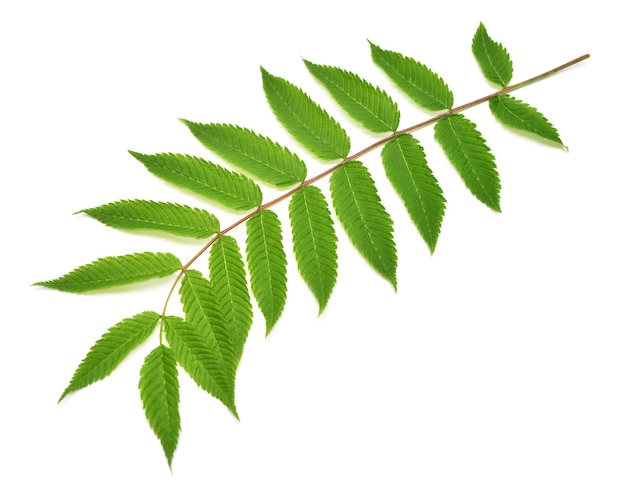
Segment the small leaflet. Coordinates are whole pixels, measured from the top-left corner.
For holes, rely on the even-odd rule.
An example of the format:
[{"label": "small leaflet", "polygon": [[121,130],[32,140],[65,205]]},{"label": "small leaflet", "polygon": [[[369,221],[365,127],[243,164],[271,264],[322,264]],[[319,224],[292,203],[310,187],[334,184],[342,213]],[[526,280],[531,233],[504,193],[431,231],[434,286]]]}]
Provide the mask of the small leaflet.
[{"label": "small leaflet", "polygon": [[500,181],[494,157],[481,134],[477,129],[475,124],[461,114],[452,114],[444,117],[436,123],[434,132],[436,139],[442,147],[448,158],[459,174],[467,187],[476,198],[495,211],[500,212]]},{"label": "small leaflet", "polygon": [[498,95],[490,99],[489,106],[492,113],[496,118],[504,124],[510,127],[528,132],[553,142],[563,147],[563,144],[557,130],[537,109],[509,95]]},{"label": "small leaflet", "polygon": [[207,340],[202,330],[190,323],[176,316],[166,316],[165,321],[165,332],[168,343],[178,363],[196,383],[202,389],[219,400],[237,417],[237,413],[234,401],[234,382],[231,376],[231,369],[225,366],[222,356]]},{"label": "small leaflet", "polygon": [[277,214],[267,209],[258,213],[247,222],[246,229],[247,233],[246,244],[247,259],[251,282],[251,288],[260,309],[266,319],[266,335],[270,333],[283,311],[286,299],[287,287],[286,268],[287,264],[285,252],[283,246],[281,224]]},{"label": "small leaflet", "polygon": [[108,226],[120,229],[148,229],[176,235],[201,239],[209,237],[220,231],[218,218],[205,210],[174,203],[145,200],[121,200],[92,208],[86,209],[80,211]]},{"label": "small leaflet", "polygon": [[444,215],[446,201],[437,180],[428,166],[423,148],[415,138],[407,133],[394,138],[386,144],[381,153],[383,164],[387,177],[403,201],[416,227],[432,253],[435,249]]},{"label": "small leaflet", "polygon": [[149,280],[166,276],[181,270],[182,264],[176,256],[170,253],[160,253],[144,252],[118,256],[105,257],[79,267],[57,279],[35,283],[36,286],[41,286],[66,292],[79,293]]},{"label": "small leaflet", "polygon": [[203,124],[182,120],[187,126],[195,137],[206,147],[220,156],[225,160],[261,180],[277,187],[287,187],[305,180],[307,171],[304,163],[297,155],[266,137],[259,135],[248,129],[228,124]]},{"label": "small leaflet", "polygon": [[508,51],[500,44],[491,39],[484,25],[481,22],[472,40],[472,51],[485,77],[491,82],[501,87],[505,87],[510,83],[513,73],[513,66]]},{"label": "small leaflet", "polygon": [[369,130],[376,133],[395,132],[399,126],[400,115],[397,105],[386,92],[364,80],[354,73],[335,67],[315,64],[305,60],[305,64],[310,73],[322,83],[337,102],[350,116]]},{"label": "small leaflet", "polygon": [[252,322],[253,316],[251,298],[246,278],[246,273],[242,255],[239,247],[235,238],[226,235],[221,237],[212,245],[209,258],[209,265],[210,279],[225,320],[230,329],[233,341],[234,365],[236,369],[242,355],[244,347]]},{"label": "small leaflet", "polygon": [[337,276],[337,238],[327,201],[319,188],[314,186],[305,186],[292,196],[289,205],[289,216],[291,224],[293,248],[300,274],[318,301],[319,313],[323,311],[327,304],[336,282]]},{"label": "small leaflet", "polygon": [[453,94],[443,79],[423,64],[411,58],[389,50],[385,50],[370,42],[372,58],[375,63],[388,75],[390,79],[416,103],[423,108],[432,111],[446,110],[453,107]]},{"label": "small leaflet", "polygon": [[175,360],[169,348],[160,344],[145,359],[140,371],[139,388],[146,417],[150,426],[160,441],[169,465],[171,469],[173,456],[176,449],[181,429],[179,409],[179,403],[180,399],[179,390],[178,373]]},{"label": "small leaflet", "polygon": [[396,289],[396,277],[397,259],[395,243],[393,239],[393,224],[391,219],[381,202],[373,180],[367,168],[360,161],[352,161],[344,164],[331,175],[330,184],[331,197],[336,214],[354,246],[375,270],[392,284]]},{"label": "small leaflet", "polygon": [[192,191],[211,200],[234,210],[248,210],[260,206],[262,202],[262,194],[260,188],[249,178],[237,173],[229,171],[220,166],[195,156],[167,153],[148,155],[130,151],[130,154],[143,164],[154,175],[178,186]]},{"label": "small leaflet", "polygon": [[278,119],[292,136],[307,149],[321,160],[330,161],[347,158],[350,150],[350,141],[344,129],[323,109],[298,87],[288,81],[273,75],[261,68],[264,89],[268,103]]},{"label": "small leaflet", "polygon": [[112,327],[94,344],[76,370],[69,384],[59,399],[59,403],[70,393],[83,388],[110,375],[113,371],[126,357],[130,352],[146,340],[153,332],[160,318],[159,314],[151,311],[147,311],[123,320]]}]

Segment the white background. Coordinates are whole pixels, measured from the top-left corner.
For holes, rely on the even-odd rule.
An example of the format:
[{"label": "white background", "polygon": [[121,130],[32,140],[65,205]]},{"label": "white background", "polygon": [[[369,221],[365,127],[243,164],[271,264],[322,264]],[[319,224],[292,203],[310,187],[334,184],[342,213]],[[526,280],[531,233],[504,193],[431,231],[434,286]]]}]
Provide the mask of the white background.
[{"label": "white background", "polygon": [[[615,2],[440,2],[271,2],[132,2],[6,1],[0,8],[0,137],[2,217],[2,299],[0,431],[0,482],[54,482],[384,483],[626,483],[626,340],[624,211],[626,207],[623,132],[623,19]],[[348,120],[307,72],[300,58],[350,69],[387,90],[401,107],[403,127],[427,119],[371,63],[367,40],[420,60],[444,77],[460,104],[492,92],[471,55],[471,39],[480,21],[512,54],[515,83],[589,52],[590,60],[515,94],[540,109],[560,131],[569,153],[503,129],[482,105],[465,114],[477,124],[495,154],[502,179],[502,214],[495,214],[470,196],[426,128],[417,134],[449,201],[438,248],[432,257],[382,174],[378,151],[361,159],[372,171],[394,223],[399,259],[398,292],[366,266],[340,230],[338,283],[326,311],[318,317],[316,304],[289,258],[289,294],[284,314],[269,339],[264,337],[264,323],[257,309],[238,376],[239,422],[185,376],[181,377],[182,434],[171,472],[144,417],[137,389],[138,369],[156,339],[139,348],[111,376],[56,403],[78,363],[107,327],[143,310],[160,311],[169,286],[163,281],[83,297],[30,286],[103,256],[146,250],[170,250],[186,261],[196,252],[197,243],[113,230],[73,212],[123,198],[150,198],[206,206],[204,202],[153,177],[126,151],[191,153],[213,159],[177,119],[232,123],[248,127],[302,153],[312,176],[325,168],[295,144],[273,118],[262,93],[259,65],[301,86],[346,127],[355,152],[375,140]],[[276,209],[288,228],[284,205]],[[234,216],[220,213],[225,227]],[[243,229],[232,234],[243,244]]]}]

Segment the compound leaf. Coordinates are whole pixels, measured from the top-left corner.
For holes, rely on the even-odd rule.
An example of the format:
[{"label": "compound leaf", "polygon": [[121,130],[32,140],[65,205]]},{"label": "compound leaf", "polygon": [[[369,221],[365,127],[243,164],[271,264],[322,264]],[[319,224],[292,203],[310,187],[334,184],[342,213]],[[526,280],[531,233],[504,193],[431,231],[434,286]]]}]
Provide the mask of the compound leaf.
[{"label": "compound leaf", "polygon": [[251,288],[260,309],[266,319],[266,334],[269,334],[279,318],[284,308],[287,290],[286,281],[286,256],[283,246],[280,220],[276,214],[269,210],[263,210],[252,217],[247,223],[247,235],[246,244],[247,260],[251,281]]},{"label": "compound leaf", "polygon": [[305,186],[293,195],[289,204],[289,214],[292,231],[293,248],[300,274],[318,301],[320,314],[323,311],[329,299],[337,279],[337,239],[328,205],[324,196],[319,188],[312,186]]},{"label": "compound leaf", "polygon": [[393,239],[393,226],[392,221],[382,204],[370,173],[362,163],[357,161],[352,161],[344,164],[331,175],[330,182],[331,195],[336,214],[356,249],[361,253],[371,266],[396,287],[396,272],[397,260],[395,243]]},{"label": "compound leaf", "polygon": [[305,180],[307,171],[304,163],[297,155],[266,137],[257,134],[245,128],[227,124],[203,124],[182,120],[187,126],[195,137],[206,147],[216,153],[229,162],[253,175],[263,181],[278,187],[290,186]]},{"label": "compound leaf", "polygon": [[167,340],[177,361],[199,387],[222,402],[237,417],[237,413],[234,402],[234,383],[231,377],[230,369],[224,366],[221,356],[217,350],[208,343],[203,329],[198,329],[195,325],[175,316],[166,316],[165,321],[165,331]]},{"label": "compound leaf", "polygon": [[403,201],[415,225],[432,253],[435,248],[439,234],[444,213],[446,200],[436,179],[427,164],[423,148],[415,138],[408,134],[402,134],[386,143],[382,151],[383,165],[388,178]]},{"label": "compound leaf", "polygon": [[202,209],[166,202],[160,202],[145,200],[122,200],[95,207],[82,210],[81,213],[85,213],[100,222],[110,227],[122,229],[149,229],[161,231],[176,235],[197,238],[207,238],[219,231],[219,221],[214,215]]},{"label": "compound leaf", "polygon": [[435,137],[442,147],[447,156],[460,175],[468,189],[483,203],[494,210],[500,212],[499,202],[500,182],[494,157],[474,123],[461,114],[454,114],[444,117],[435,124]]},{"label": "compound leaf", "polygon": [[350,141],[345,131],[331,116],[298,87],[283,79],[273,75],[261,67],[264,90],[267,100],[277,118],[295,139],[316,156],[322,160],[330,161],[347,158],[350,148]]},{"label": "compound leaf", "polygon": [[161,317],[158,313],[147,311],[123,320],[112,327],[93,345],[88,353],[76,369],[68,386],[63,392],[59,399],[59,403],[70,393],[76,391],[104,378],[112,373],[115,368],[122,362],[131,351],[147,339],[154,330]]},{"label": "compound leaf", "polygon": [[174,357],[167,347],[160,345],[151,352],[145,359],[140,371],[139,388],[145,414],[150,426],[160,441],[169,465],[171,468],[172,459],[177,446],[181,427],[179,409],[179,392],[178,373]]},{"label": "compound leaf", "polygon": [[253,315],[243,259],[236,240],[230,236],[222,236],[212,245],[209,260],[210,280],[212,284],[223,315],[232,335],[233,345],[234,363],[235,369],[241,358],[245,342],[252,323]]},{"label": "compound leaf", "polygon": [[513,73],[513,66],[508,51],[499,43],[494,41],[488,34],[484,25],[481,22],[472,40],[472,51],[485,77],[491,82],[502,87],[506,87],[510,83]]},{"label": "compound leaf", "polygon": [[194,156],[180,154],[164,153],[148,155],[130,151],[130,154],[143,164],[154,175],[178,186],[189,190],[234,210],[248,210],[259,206],[262,201],[262,194],[260,188],[250,178],[230,171],[218,165]]},{"label": "compound leaf", "polygon": [[144,252],[117,256],[105,257],[79,267],[57,279],[35,283],[35,285],[55,289],[66,292],[79,293],[133,283],[166,276],[171,274],[181,269],[182,265],[177,257],[169,253],[160,253]]},{"label": "compound leaf", "polygon": [[372,59],[403,92],[422,108],[433,111],[449,109],[453,106],[453,94],[443,79],[423,64],[411,58],[389,50],[385,50],[370,42]]},{"label": "compound leaf", "polygon": [[563,144],[555,127],[535,108],[507,94],[492,97],[489,102],[490,110],[497,119],[507,126],[525,131],[539,136],[563,146]]},{"label": "compound leaf", "polygon": [[399,124],[400,114],[397,105],[384,91],[364,80],[354,73],[335,67],[315,64],[305,60],[305,64],[309,72],[323,84],[337,102],[349,115],[366,128],[374,132],[395,132]]},{"label": "compound leaf", "polygon": [[230,329],[225,320],[218,300],[211,284],[198,270],[187,270],[182,280],[180,290],[181,301],[185,315],[185,320],[198,331],[211,349],[221,360],[221,366],[228,370],[234,386],[235,371],[236,367],[232,336]]}]

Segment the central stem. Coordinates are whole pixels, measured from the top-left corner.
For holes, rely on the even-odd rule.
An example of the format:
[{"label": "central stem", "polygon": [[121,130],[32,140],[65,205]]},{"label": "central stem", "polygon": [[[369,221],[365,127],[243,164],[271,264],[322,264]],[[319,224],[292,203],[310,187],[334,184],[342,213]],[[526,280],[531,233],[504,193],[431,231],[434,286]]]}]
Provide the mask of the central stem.
[{"label": "central stem", "polygon": [[432,124],[447,116],[464,111],[489,101],[493,97],[514,91],[549,77],[590,57],[588,53],[543,73],[518,83],[510,85],[490,94],[465,104],[454,107],[427,120],[395,132],[379,140],[365,148],[349,156],[318,175],[306,180],[297,186],[276,198],[258,207],[225,229],[221,230],[204,245],[183,267],[177,276],[169,292],[164,305],[162,316],[165,317],[167,307],[175,288],[187,269],[220,238],[248,220],[261,211],[271,207],[290,197],[305,186],[311,185],[331,174],[347,162],[353,161],[383,145],[398,136],[416,131]]}]

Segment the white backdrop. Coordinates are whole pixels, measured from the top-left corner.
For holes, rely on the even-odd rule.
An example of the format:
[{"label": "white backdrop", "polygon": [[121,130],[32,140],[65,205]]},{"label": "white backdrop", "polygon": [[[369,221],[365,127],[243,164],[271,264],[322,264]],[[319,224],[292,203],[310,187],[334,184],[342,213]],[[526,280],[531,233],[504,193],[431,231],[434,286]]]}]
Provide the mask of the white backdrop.
[{"label": "white backdrop", "polygon": [[[3,308],[0,482],[99,482],[340,483],[352,482],[427,483],[626,483],[626,354],[624,185],[622,65],[624,34],[615,2],[597,1],[583,5],[529,1],[506,7],[500,2],[344,2],[336,0],[301,3],[273,1],[262,2],[4,2],[0,8],[0,120],[3,274],[1,281]],[[53,278],[99,257],[146,250],[168,250],[187,260],[195,253],[197,243],[115,231],[74,212],[123,198],[148,198],[200,205],[204,202],[154,178],[126,152],[185,152],[212,158],[177,119],[232,123],[251,128],[305,155],[273,118],[262,91],[259,66],[302,87],[346,127],[355,153],[375,139],[349,121],[308,73],[300,59],[347,68],[387,90],[401,107],[401,128],[428,117],[396,90],[370,60],[367,40],[420,60],[447,80],[459,105],[491,92],[470,52],[472,37],[480,21],[512,54],[515,83],[589,52],[590,60],[515,94],[540,109],[558,128],[569,153],[502,129],[483,105],[465,113],[478,125],[496,157],[502,181],[502,215],[491,212],[470,196],[434,141],[431,127],[417,133],[449,202],[438,247],[431,257],[382,173],[378,151],[364,157],[394,222],[399,261],[397,293],[360,258],[340,230],[338,283],[326,311],[318,318],[316,305],[289,256],[289,290],[285,313],[268,339],[257,308],[236,384],[240,423],[185,376],[181,378],[182,433],[171,474],[159,444],[145,420],[137,388],[139,366],[155,340],[139,348],[109,377],[55,404],[81,358],[108,327],[142,310],[160,311],[170,285],[160,282],[81,297],[30,286],[37,281]],[[310,176],[326,167],[306,156]],[[276,208],[287,228],[286,206]],[[244,231],[232,233],[243,242]]]}]

